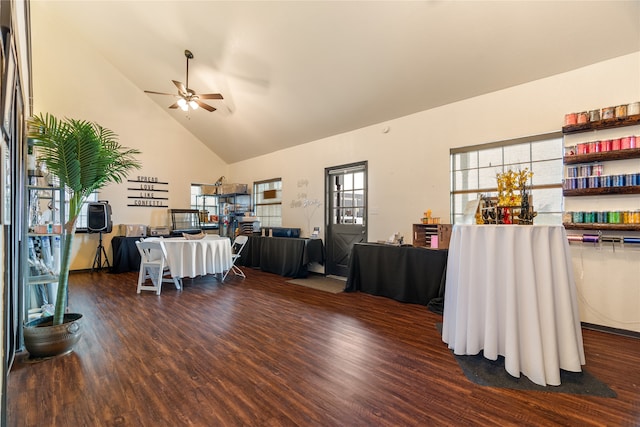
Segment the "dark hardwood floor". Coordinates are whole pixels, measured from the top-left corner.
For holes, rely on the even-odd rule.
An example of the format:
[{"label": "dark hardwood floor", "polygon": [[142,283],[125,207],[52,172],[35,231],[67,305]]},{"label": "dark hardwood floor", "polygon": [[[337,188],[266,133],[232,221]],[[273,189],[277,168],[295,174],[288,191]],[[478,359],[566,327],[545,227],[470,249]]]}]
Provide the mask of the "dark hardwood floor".
[{"label": "dark hardwood floor", "polygon": [[406,426],[493,425],[640,426],[640,340],[589,330],[583,331],[588,371],[609,385],[618,395],[617,399],[534,391],[528,392],[478,386],[467,380],[434,326],[443,319],[424,307],[360,293],[331,294],[287,283],[285,278],[245,268],[247,279],[231,277],[221,286],[213,277],[186,282],[182,293],[166,283],[160,297],[150,292],[135,294],[137,274],[80,273],[71,275],[70,310],[83,313],[84,336],[74,353],[34,363],[20,353],[8,379],[8,426]]}]

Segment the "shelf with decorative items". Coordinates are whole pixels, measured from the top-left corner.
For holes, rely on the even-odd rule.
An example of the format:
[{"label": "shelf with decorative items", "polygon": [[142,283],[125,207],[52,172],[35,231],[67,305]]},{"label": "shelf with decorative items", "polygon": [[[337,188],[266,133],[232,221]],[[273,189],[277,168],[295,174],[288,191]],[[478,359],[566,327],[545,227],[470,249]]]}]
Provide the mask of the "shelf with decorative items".
[{"label": "shelf with decorative items", "polygon": [[245,193],[232,193],[228,194],[217,194],[218,218],[218,228],[220,236],[229,237],[233,239],[241,231],[245,232],[241,226],[245,216],[252,218],[249,214],[251,213],[251,194]]},{"label": "shelf with decorative items", "polygon": [[424,213],[420,224],[413,224],[412,227],[413,237],[412,242],[412,246],[417,247],[433,249],[448,249],[451,236],[452,226],[451,224],[440,224],[440,217],[433,217],[430,209],[424,212]]},{"label": "shelf with decorative items", "polygon": [[498,196],[494,197],[485,195],[480,195],[475,217],[477,224],[531,225],[537,214],[534,209],[530,186],[527,184],[533,175],[526,167],[524,170],[517,171],[509,170],[505,172],[496,174]]},{"label": "shelf with decorative items", "polygon": [[451,224],[427,224],[422,223],[418,224],[413,224],[413,239],[412,246],[433,249],[448,249],[451,236],[452,226]]},{"label": "shelf with decorative items", "polygon": [[27,322],[43,315],[51,315],[53,311],[60,269],[60,252],[63,242],[63,236],[62,223],[65,217],[65,205],[64,192],[62,188],[53,186],[54,182],[49,182],[51,177],[37,171],[30,171],[29,183],[26,187],[28,206],[26,222],[27,226],[24,270],[25,276],[23,321]]},{"label": "shelf with decorative items", "polygon": [[627,106],[611,107],[580,114],[590,114],[599,111],[598,120],[582,119],[583,123],[573,123],[566,115],[563,129],[564,153],[563,161],[565,174],[563,186],[564,206],[563,223],[565,228],[574,230],[629,231],[640,231],[640,170],[640,114],[626,115],[627,111],[635,113],[640,107],[640,103],[632,103]]}]

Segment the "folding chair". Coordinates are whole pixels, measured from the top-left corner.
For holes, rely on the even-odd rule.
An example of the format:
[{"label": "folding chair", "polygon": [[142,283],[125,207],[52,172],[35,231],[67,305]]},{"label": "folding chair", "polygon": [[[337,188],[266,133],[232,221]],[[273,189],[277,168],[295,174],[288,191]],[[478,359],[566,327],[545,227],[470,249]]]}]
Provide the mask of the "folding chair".
[{"label": "folding chair", "polygon": [[[181,284],[180,279],[171,277],[171,273],[170,268],[167,262],[167,255],[163,240],[158,240],[148,241],[142,240],[135,242],[141,257],[141,261],[137,289],[138,294],[143,290],[150,290],[155,291],[158,296],[161,292],[161,286],[163,282],[173,282],[177,289],[181,290]],[[151,280],[151,284],[144,285],[147,279]]]},{"label": "folding chair", "polygon": [[240,277],[246,278],[245,274],[239,267],[235,265],[236,261],[240,258],[242,251],[248,240],[248,237],[244,235],[240,235],[236,237],[231,245],[232,257],[232,263],[230,268],[225,272],[223,276],[222,281],[223,283],[229,272],[233,271],[235,275],[242,276]]}]

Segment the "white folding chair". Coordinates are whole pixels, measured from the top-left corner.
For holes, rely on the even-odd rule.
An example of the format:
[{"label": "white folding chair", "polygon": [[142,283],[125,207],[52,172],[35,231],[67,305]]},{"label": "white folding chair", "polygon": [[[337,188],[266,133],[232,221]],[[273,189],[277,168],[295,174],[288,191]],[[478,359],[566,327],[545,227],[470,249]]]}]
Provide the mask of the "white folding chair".
[{"label": "white folding chair", "polygon": [[[142,240],[135,242],[141,257],[141,261],[137,289],[138,294],[143,290],[148,290],[155,291],[158,296],[161,292],[161,286],[163,282],[173,282],[177,289],[181,290],[181,283],[180,279],[171,277],[171,273],[170,268],[167,262],[167,255],[163,240],[158,240],[148,241]],[[151,280],[151,284],[145,284],[147,279]]]},{"label": "white folding chair", "polygon": [[248,240],[248,237],[244,235],[240,235],[236,237],[231,245],[232,255],[232,263],[230,268],[224,274],[222,279],[223,283],[229,272],[233,271],[235,275],[242,276],[240,277],[246,278],[245,274],[239,267],[235,265],[236,261],[240,258],[242,251]]}]

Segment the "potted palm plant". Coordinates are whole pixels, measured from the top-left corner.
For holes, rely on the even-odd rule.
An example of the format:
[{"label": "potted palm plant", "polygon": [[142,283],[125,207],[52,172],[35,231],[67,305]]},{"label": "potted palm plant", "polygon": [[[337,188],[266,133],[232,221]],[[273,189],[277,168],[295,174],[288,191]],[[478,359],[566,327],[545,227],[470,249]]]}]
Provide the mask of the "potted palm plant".
[{"label": "potted palm plant", "polygon": [[59,119],[49,113],[28,119],[28,137],[33,141],[38,153],[38,160],[44,162],[50,172],[59,179],[61,187],[65,189],[68,202],[68,219],[63,227],[64,244],[61,253],[60,269],[54,315],[27,322],[23,328],[26,347],[32,357],[41,357],[52,356],[69,352],[81,336],[80,322],[81,314],[66,313],[68,289],[68,281],[73,240],[79,214],[89,195],[111,183],[120,183],[131,170],[141,168],[135,157],[140,151],[120,146],[115,133],[93,122],[68,118]]}]

